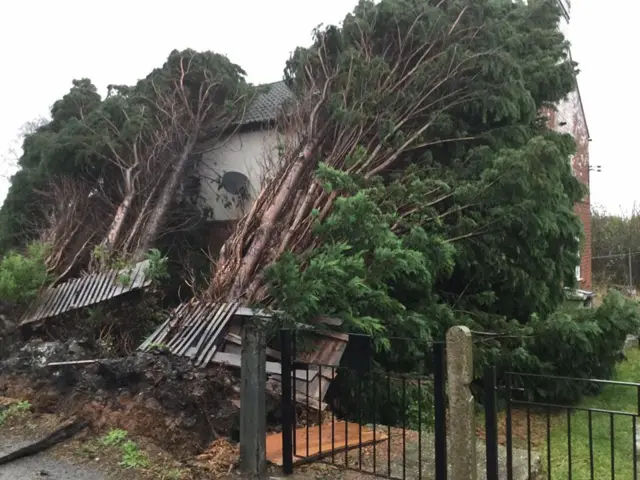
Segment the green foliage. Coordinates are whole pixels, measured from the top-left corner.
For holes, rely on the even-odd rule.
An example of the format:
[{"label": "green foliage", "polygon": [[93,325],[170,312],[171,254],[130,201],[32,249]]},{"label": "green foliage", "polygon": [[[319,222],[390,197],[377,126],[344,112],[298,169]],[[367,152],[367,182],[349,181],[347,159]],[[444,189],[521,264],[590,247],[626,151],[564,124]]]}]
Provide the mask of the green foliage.
[{"label": "green foliage", "polygon": [[127,440],[122,446],[122,460],[118,464],[126,468],[147,468],[149,465],[149,460],[148,456],[145,452],[141,451],[137,444],[131,440]]},{"label": "green foliage", "polygon": [[145,255],[145,257],[149,264],[145,271],[145,277],[152,280],[153,283],[160,283],[169,279],[170,277],[168,266],[168,258],[161,253],[159,249],[153,248],[148,251]]},{"label": "green foliage", "polygon": [[123,286],[129,286],[131,283],[132,278],[131,275],[131,271],[129,270],[124,272],[119,273],[119,274],[116,280],[119,285]]},{"label": "green foliage", "polygon": [[[592,251],[593,256],[592,269],[594,281],[600,285],[629,286],[630,279],[636,287],[640,278],[640,213],[635,206],[632,211],[617,215],[612,214],[600,209],[592,209],[591,216]],[[629,273],[629,260],[631,260],[631,279]]]},{"label": "green foliage", "polygon": [[122,444],[127,440],[128,436],[128,431],[121,429],[111,429],[106,435],[101,438],[101,443],[106,446],[118,446]]},{"label": "green foliage", "polygon": [[8,406],[2,410],[0,410],[0,426],[4,424],[8,418],[17,414],[30,410],[32,406],[30,402],[26,401],[20,401],[20,402],[12,404]]},{"label": "green foliage", "polygon": [[153,352],[168,352],[170,351],[169,346],[163,343],[150,343],[148,347],[148,351]]},{"label": "green foliage", "polygon": [[112,429],[100,439],[101,444],[108,447],[117,447],[121,450],[122,458],[119,464],[125,468],[147,468],[149,465],[149,460],[148,456],[145,452],[141,451],[137,443],[132,440],[128,439],[128,433],[126,430],[118,429]]},{"label": "green foliage", "polygon": [[24,254],[11,251],[0,260],[0,300],[18,304],[25,304],[34,299],[40,289],[51,280],[45,262],[48,249],[46,245],[38,243],[31,243]]},{"label": "green foliage", "polygon": [[[199,155],[191,155],[195,142],[216,137],[234,117],[244,111],[247,102],[251,100],[254,90],[244,79],[245,72],[225,56],[209,51],[199,52],[188,49],[172,51],[164,63],[134,85],[109,85],[106,97],[101,97],[89,79],[74,80],[69,92],[56,102],[51,110],[51,120],[25,135],[23,141],[23,153],[6,199],[0,210],[0,252],[22,248],[30,241],[41,236],[43,229],[56,230],[60,225],[52,225],[52,210],[59,207],[51,193],[53,183],[80,186],[93,194],[82,212],[88,219],[64,232],[78,238],[61,241],[65,259],[76,259],[76,270],[86,269],[88,260],[117,270],[138,252],[133,250],[157,243],[169,255],[169,248],[184,251],[205,249],[205,236],[198,230],[204,217],[199,200],[200,189],[196,173]],[[185,151],[186,164],[181,164],[181,195],[167,193],[164,197],[176,199],[162,208],[163,186],[175,183],[166,181],[177,161],[177,151]],[[165,260],[154,257],[151,275],[159,282],[168,279]],[[124,216],[121,236],[107,237],[117,211]],[[145,222],[136,222],[138,215],[145,215],[145,220],[158,228],[145,228]],[[76,255],[78,248],[93,250],[93,255]],[[63,261],[57,266],[63,271],[67,264]],[[126,203],[129,207],[123,211],[117,208]],[[119,283],[126,283],[126,276],[121,276]]]},{"label": "green foliage", "polygon": [[422,376],[418,382],[419,375],[395,374],[376,367],[371,374],[364,374],[348,369],[341,370],[340,373],[332,383],[331,391],[340,398],[339,404],[340,414],[349,420],[366,424],[389,425],[399,427],[403,425],[410,429],[415,430],[421,429],[426,430],[434,426],[434,412],[433,379]]},{"label": "green foliage", "polygon": [[[525,329],[519,330],[522,337],[505,341],[486,341],[479,355],[479,364],[496,363],[501,370],[559,376],[600,379],[612,378],[616,364],[623,358],[622,349],[627,335],[640,333],[640,310],[637,303],[624,297],[620,292],[612,291],[604,299],[601,305],[596,308],[561,309],[545,318],[534,317]],[[528,379],[523,385],[536,396],[555,401],[575,402],[584,395],[596,392],[595,385],[587,382],[580,382]],[[480,364],[478,370],[482,372]]]},{"label": "green foliage", "polygon": [[118,270],[124,270],[131,266],[127,260],[120,257],[117,253],[111,252],[102,244],[100,244],[95,246],[92,252],[92,256],[99,265],[104,268]]},{"label": "green foliage", "polygon": [[[593,343],[597,337],[587,332],[597,324],[602,330],[602,318],[587,320],[593,312],[581,312],[579,319],[555,313],[565,300],[564,289],[574,285],[582,226],[573,209],[586,192],[570,170],[575,144],[570,136],[550,131],[541,112],[566,96],[575,86],[575,65],[568,56],[567,43],[558,28],[560,13],[554,1],[514,2],[510,0],[432,3],[415,0],[383,0],[379,2],[361,1],[340,27],[332,26],[316,31],[314,46],[294,52],[285,71],[289,84],[303,95],[311,77],[321,86],[327,70],[342,72],[331,82],[328,105],[320,114],[331,130],[350,133],[349,125],[377,125],[376,136],[359,145],[342,163],[319,164],[315,176],[324,190],[338,196],[325,219],[315,210],[314,246],[298,254],[287,253],[265,271],[270,296],[285,314],[285,322],[310,320],[318,314],[342,318],[346,330],[374,335],[378,361],[386,367],[408,370],[431,339],[442,339],[447,328],[459,323],[500,337],[478,345],[478,365],[492,362],[510,368],[563,368],[568,364],[566,354],[546,342],[558,342],[553,328],[579,329]],[[401,35],[409,35],[406,45],[434,45],[438,55],[422,65],[400,89],[375,88],[395,67]],[[458,62],[466,66],[453,83],[443,82],[431,108],[411,118],[417,125],[398,124],[401,105],[418,105],[433,79]],[[433,128],[415,138],[396,163],[397,167],[378,176],[363,175],[356,167],[382,149],[396,149],[424,124]],[[593,344],[589,366],[599,365],[601,375],[611,374],[609,353]],[[611,346],[634,322],[622,319],[609,328]],[[391,347],[390,337],[409,337],[412,341],[399,351]],[[466,99],[453,107],[442,103],[461,89]],[[449,31],[474,32],[472,41]],[[574,373],[586,373],[587,366],[576,363]],[[360,46],[364,34],[370,47],[365,53]],[[538,334],[539,344],[523,340]]]}]

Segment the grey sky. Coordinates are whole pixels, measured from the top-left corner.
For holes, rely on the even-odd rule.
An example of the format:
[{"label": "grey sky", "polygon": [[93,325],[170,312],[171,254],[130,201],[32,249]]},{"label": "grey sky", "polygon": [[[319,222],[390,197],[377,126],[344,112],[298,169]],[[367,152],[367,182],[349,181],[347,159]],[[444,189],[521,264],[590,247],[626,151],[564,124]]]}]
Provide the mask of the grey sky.
[{"label": "grey sky", "polygon": [[[0,7],[0,42],[2,46],[0,136],[0,153],[16,146],[13,142],[23,124],[40,116],[47,116],[50,105],[67,92],[74,78],[89,77],[104,94],[107,84],[130,84],[162,64],[171,49],[213,50],[225,54],[247,71],[249,82],[262,83],[280,79],[285,62],[291,50],[309,42],[311,30],[320,23],[337,23],[357,0],[208,0],[182,0],[178,3],[144,0],[110,0],[103,2],[72,0],[5,0]],[[580,63],[579,83],[591,136],[590,156],[592,165],[602,165],[602,172],[591,174],[592,203],[604,206],[611,211],[629,210],[636,201],[640,201],[640,191],[637,187],[640,170],[637,143],[636,112],[640,111],[640,94],[636,86],[637,19],[640,15],[640,4],[635,0],[572,0],[572,15],[569,31],[574,59]],[[5,198],[8,180],[0,177],[0,200]],[[11,170],[5,163],[1,170],[6,176]]]}]

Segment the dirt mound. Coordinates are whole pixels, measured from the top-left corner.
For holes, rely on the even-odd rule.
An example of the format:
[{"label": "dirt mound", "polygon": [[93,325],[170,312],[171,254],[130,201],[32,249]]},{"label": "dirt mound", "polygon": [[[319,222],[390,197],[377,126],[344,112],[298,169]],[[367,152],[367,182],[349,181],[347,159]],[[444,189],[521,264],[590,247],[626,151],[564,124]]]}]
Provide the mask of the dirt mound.
[{"label": "dirt mound", "polygon": [[239,423],[238,394],[238,378],[232,372],[222,367],[196,368],[188,361],[162,354],[148,354],[138,353],[124,358],[100,360],[90,365],[68,365],[57,367],[46,366],[50,361],[66,361],[87,357],[80,341],[50,342],[34,340],[26,344],[13,355],[0,363],[0,395],[30,400],[36,410],[70,414],[79,414],[92,421],[95,427],[117,427],[151,438],[162,447],[187,454],[198,452],[220,436],[236,437]]}]

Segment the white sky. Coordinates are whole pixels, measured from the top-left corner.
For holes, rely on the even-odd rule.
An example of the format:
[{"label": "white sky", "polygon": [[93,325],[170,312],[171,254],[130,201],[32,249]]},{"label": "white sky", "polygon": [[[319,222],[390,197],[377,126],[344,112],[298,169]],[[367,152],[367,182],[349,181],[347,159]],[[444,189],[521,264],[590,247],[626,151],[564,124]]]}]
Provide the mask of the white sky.
[{"label": "white sky", "polygon": [[[40,116],[47,116],[50,105],[68,91],[74,78],[89,77],[104,94],[107,84],[130,84],[162,64],[171,50],[188,48],[223,52],[247,71],[249,82],[261,83],[279,80],[290,51],[299,45],[308,45],[311,30],[320,23],[337,23],[355,4],[357,0],[182,0],[178,3],[144,0],[108,0],[101,2],[86,0],[2,0],[0,6],[0,106],[0,156],[14,146],[20,126]],[[640,3],[634,0],[572,0],[572,17],[569,29],[573,58],[580,63],[579,83],[592,139],[590,150],[591,165],[602,165],[602,172],[591,175],[592,203],[604,206],[613,211],[629,210],[635,201],[640,201],[638,147],[635,141],[640,135],[636,126],[640,104],[636,75],[637,19],[640,15]],[[8,180],[0,177],[0,202],[5,198]],[[0,170],[5,176],[11,172],[5,161]]]}]

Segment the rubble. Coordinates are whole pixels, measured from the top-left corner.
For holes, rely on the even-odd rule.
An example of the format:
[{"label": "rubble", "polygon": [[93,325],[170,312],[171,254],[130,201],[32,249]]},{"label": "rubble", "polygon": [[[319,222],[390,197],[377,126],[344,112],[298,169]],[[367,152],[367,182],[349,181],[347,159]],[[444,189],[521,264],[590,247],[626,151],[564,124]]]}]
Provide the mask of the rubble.
[{"label": "rubble", "polygon": [[[0,395],[29,399],[34,407],[69,414],[77,414],[89,420],[94,428],[120,428],[149,437],[162,446],[192,454],[203,449],[214,440],[222,436],[237,438],[239,426],[239,380],[237,373],[221,366],[196,368],[186,359],[172,357],[161,353],[137,353],[124,358],[98,359],[91,363],[48,365],[53,362],[79,360],[91,353],[83,349],[82,341],[70,340],[66,342],[32,340],[0,363]],[[276,416],[280,401],[272,395],[267,397],[267,410]]]}]

